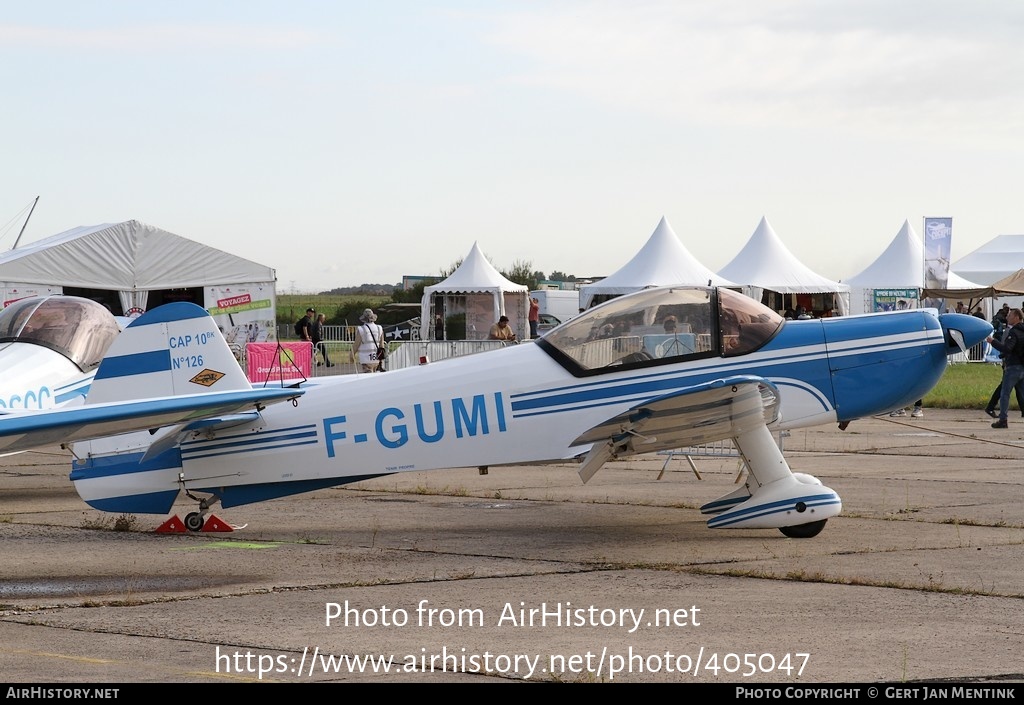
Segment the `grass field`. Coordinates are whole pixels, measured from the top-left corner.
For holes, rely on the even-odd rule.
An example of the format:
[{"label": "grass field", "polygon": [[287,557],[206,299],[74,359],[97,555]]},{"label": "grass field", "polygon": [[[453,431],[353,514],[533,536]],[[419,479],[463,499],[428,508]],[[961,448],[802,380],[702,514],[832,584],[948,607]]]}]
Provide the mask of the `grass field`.
[{"label": "grass field", "polygon": [[277,320],[281,323],[292,323],[302,316],[308,307],[313,307],[319,312],[325,313],[329,320],[338,309],[348,304],[355,302],[374,308],[381,304],[392,300],[387,296],[377,296],[361,294],[345,295],[312,295],[278,294],[277,299]]},{"label": "grass field", "polygon": [[[962,363],[948,366],[938,385],[924,398],[924,407],[976,409],[984,409],[994,389],[1000,382],[1002,372],[999,366],[986,363]],[[1011,408],[1016,408],[1015,401],[1011,399]]]}]

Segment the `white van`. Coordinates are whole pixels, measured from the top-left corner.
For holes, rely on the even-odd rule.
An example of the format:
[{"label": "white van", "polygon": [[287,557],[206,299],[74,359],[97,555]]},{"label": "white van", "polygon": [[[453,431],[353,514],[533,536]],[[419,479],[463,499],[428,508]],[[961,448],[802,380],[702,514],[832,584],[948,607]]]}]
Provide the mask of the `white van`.
[{"label": "white van", "polygon": [[[553,316],[557,321],[556,325],[570,319],[579,314],[579,290],[561,290],[549,289],[531,291],[530,296],[537,299],[539,304],[539,312],[543,322],[544,316]],[[539,332],[543,333],[552,327],[551,321],[546,321]]]}]

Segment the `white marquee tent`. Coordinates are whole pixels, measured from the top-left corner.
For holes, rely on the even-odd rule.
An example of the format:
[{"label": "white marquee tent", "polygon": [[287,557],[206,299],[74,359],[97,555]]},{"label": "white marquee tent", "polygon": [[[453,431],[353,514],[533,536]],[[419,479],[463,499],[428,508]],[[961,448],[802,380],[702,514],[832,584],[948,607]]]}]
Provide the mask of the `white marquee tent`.
[{"label": "white marquee tent", "polygon": [[433,323],[435,315],[449,316],[465,313],[465,340],[482,340],[487,338],[490,328],[502,314],[508,316],[512,329],[520,339],[529,339],[528,313],[529,305],[529,290],[527,286],[516,284],[500,274],[486,258],[475,242],[468,255],[456,270],[442,282],[425,288],[421,304],[421,333],[423,341],[433,339],[434,331]]},{"label": "white marquee tent", "polygon": [[216,316],[222,316],[226,336],[240,331],[227,328],[240,328],[250,342],[274,336],[276,312],[275,273],[273,269],[135,220],[75,228],[0,254],[0,292],[6,301],[40,293],[62,293],[69,289],[116,292],[124,313],[146,309],[152,292],[203,288],[202,301],[195,301]]},{"label": "white marquee tent", "polygon": [[[915,297],[920,299],[920,292],[924,285],[924,243],[907,220],[886,249],[872,264],[856,275],[843,281],[851,288],[851,313],[869,313],[877,309],[876,291],[893,291],[893,296],[903,296],[894,292],[902,290],[915,290]],[[964,291],[965,296],[970,296],[970,290],[979,289],[980,285],[968,281],[951,270],[948,274],[947,290]]]},{"label": "white marquee tent", "polygon": [[795,257],[782,242],[763,216],[757,227],[744,247],[724,268],[719,271],[719,275],[741,284],[745,294],[761,302],[765,290],[786,294],[802,294],[831,293],[840,314],[845,315],[849,308],[849,286],[830,280],[815,273]]},{"label": "white marquee tent", "polygon": [[957,272],[969,279],[983,285],[990,285],[1024,267],[1024,235],[1000,235],[959,260],[953,265]]},{"label": "white marquee tent", "polygon": [[681,242],[664,216],[645,244],[629,261],[613,274],[592,284],[580,286],[580,307],[588,308],[595,303],[595,296],[605,299],[656,286],[685,285],[716,285],[733,287],[737,285],[713,272],[698,261]]}]

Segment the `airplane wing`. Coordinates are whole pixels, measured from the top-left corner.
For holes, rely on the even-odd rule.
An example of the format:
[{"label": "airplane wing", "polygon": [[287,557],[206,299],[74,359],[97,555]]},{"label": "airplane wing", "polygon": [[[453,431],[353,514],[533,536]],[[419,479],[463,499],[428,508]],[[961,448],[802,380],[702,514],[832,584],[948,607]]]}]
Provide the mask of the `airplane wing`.
[{"label": "airplane wing", "polygon": [[698,385],[639,404],[588,430],[573,441],[571,445],[595,444],[587,454],[578,472],[586,483],[607,460],[630,455],[690,446],[738,436],[775,421],[779,411],[779,396],[776,386],[766,379],[757,376],[739,375]]},{"label": "airplane wing", "polygon": [[256,389],[202,393],[124,402],[111,402],[51,410],[12,412],[0,416],[0,451],[7,452],[26,450],[52,444],[66,443],[190,422],[233,414],[244,411],[259,411],[267,405],[295,399],[303,394],[305,390],[290,388],[260,388]]}]

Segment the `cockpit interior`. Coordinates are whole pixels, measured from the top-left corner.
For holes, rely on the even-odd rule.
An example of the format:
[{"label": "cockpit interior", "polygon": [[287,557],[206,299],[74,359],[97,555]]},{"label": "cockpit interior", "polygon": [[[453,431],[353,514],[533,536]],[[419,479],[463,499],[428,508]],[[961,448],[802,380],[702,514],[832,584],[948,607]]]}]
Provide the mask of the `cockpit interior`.
[{"label": "cockpit interior", "polygon": [[651,366],[693,358],[743,355],[762,347],[780,330],[785,320],[778,314],[755,300],[729,289],[710,287],[680,287],[676,288],[657,288],[614,299],[585,312],[549,332],[536,342],[574,375],[581,376],[627,368]]}]

